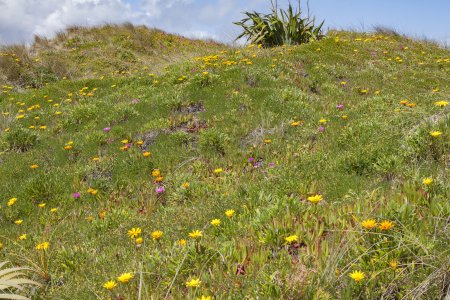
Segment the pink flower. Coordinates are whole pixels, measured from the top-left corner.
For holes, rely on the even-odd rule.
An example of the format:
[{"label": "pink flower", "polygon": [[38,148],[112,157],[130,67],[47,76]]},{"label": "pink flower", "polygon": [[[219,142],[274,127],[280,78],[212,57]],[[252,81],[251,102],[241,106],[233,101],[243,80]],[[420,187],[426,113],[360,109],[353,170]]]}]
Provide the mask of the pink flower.
[{"label": "pink flower", "polygon": [[112,129],[110,127],[106,127],[102,130],[106,133],[107,133]]},{"label": "pink flower", "polygon": [[344,104],[340,103],[342,104],[339,104],[335,107],[340,110],[344,109]]},{"label": "pink flower", "polygon": [[72,194],[72,196],[75,200],[76,199],[80,198],[80,194],[77,192],[76,192]]},{"label": "pink flower", "polygon": [[324,132],[325,131],[325,127],[324,126],[320,126],[318,130],[320,131],[318,132]]},{"label": "pink flower", "polygon": [[156,188],[156,193],[159,194],[164,193],[165,189],[164,186],[160,186]]}]

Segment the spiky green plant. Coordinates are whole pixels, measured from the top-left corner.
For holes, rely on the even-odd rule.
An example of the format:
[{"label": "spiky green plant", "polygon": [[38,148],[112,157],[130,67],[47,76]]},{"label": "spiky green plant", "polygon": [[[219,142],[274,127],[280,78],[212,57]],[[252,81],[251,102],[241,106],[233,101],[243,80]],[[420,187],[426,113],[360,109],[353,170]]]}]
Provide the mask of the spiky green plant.
[{"label": "spiky green plant", "polygon": [[263,14],[256,12],[243,12],[247,17],[238,22],[234,22],[234,24],[242,27],[243,31],[236,39],[246,38],[249,43],[256,44],[261,44],[266,47],[285,45],[304,44],[319,39],[323,37],[322,29],[324,22],[323,20],[319,25],[315,26],[315,18],[311,18],[310,16],[302,17],[301,5],[301,1],[298,2],[298,7],[295,11],[291,3],[289,3],[287,10],[279,9],[276,0],[272,5],[271,13],[267,14]]},{"label": "spiky green plant", "polygon": [[37,282],[24,277],[26,275],[24,271],[28,271],[28,268],[21,267],[3,268],[8,262],[0,262],[0,299],[7,299],[26,300],[30,298],[17,294],[17,292],[23,292],[28,285],[41,286],[41,284]]}]

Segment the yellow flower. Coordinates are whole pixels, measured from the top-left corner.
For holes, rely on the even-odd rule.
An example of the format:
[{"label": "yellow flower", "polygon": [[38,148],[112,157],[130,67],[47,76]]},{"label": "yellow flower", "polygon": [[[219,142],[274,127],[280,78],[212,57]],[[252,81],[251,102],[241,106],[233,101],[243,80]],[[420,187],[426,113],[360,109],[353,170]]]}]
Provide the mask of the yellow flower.
[{"label": "yellow flower", "polygon": [[344,81],[341,81],[340,84],[342,85],[346,85],[348,83]]},{"label": "yellow flower", "polygon": [[52,213],[54,213],[59,209],[57,208],[53,208],[49,211]]},{"label": "yellow flower", "polygon": [[97,162],[98,161],[101,159],[98,157],[93,157],[92,160],[93,161]]},{"label": "yellow flower", "polygon": [[273,142],[272,141],[271,139],[265,139],[264,142],[265,144],[269,144]]},{"label": "yellow flower", "polygon": [[442,132],[438,131],[432,131],[431,133],[430,131],[430,136],[434,137],[435,138],[440,136],[441,134],[442,136]]},{"label": "yellow flower", "polygon": [[46,205],[46,203],[41,203],[38,205],[40,208],[44,208]]},{"label": "yellow flower", "polygon": [[29,167],[32,169],[37,169],[39,166],[36,164],[34,164]]},{"label": "yellow flower", "polygon": [[0,242],[0,250],[3,248],[3,244],[4,243]]},{"label": "yellow flower", "polygon": [[389,266],[393,269],[395,269],[393,270],[397,269],[398,263],[398,261],[394,259],[395,260],[391,260],[389,263]]},{"label": "yellow flower", "polygon": [[387,220],[384,220],[384,221],[380,223],[379,228],[382,230],[388,230],[396,225],[392,222]]},{"label": "yellow flower", "polygon": [[202,237],[202,231],[196,230],[194,231],[193,231],[189,233],[189,237],[194,238],[192,239],[196,239]]},{"label": "yellow flower", "polygon": [[340,117],[344,120],[347,120],[348,118],[348,116],[347,115],[343,115]]},{"label": "yellow flower", "polygon": [[293,121],[292,123],[291,121],[291,126],[294,127],[296,127],[300,125],[301,123],[301,121]]},{"label": "yellow flower", "polygon": [[163,232],[158,230],[157,231],[153,231],[151,234],[153,240],[158,240],[163,236]]},{"label": "yellow flower", "polygon": [[15,204],[17,200],[17,198],[13,198],[9,199],[9,200],[7,204],[7,206],[11,206]]},{"label": "yellow flower", "polygon": [[131,238],[137,238],[142,232],[141,228],[133,228],[130,230],[128,230],[128,236]]},{"label": "yellow flower", "polygon": [[178,242],[179,246],[185,246],[187,242],[186,241],[185,239],[180,239]]},{"label": "yellow flower", "polygon": [[154,169],[152,172],[152,176],[155,177],[160,177],[161,173],[159,169]]},{"label": "yellow flower", "polygon": [[90,187],[89,189],[88,187],[87,193],[88,193],[95,196],[98,192],[98,190],[94,189]]},{"label": "yellow flower", "polygon": [[428,178],[424,178],[422,182],[424,185],[428,186],[432,184],[433,182],[433,178],[429,177]]},{"label": "yellow flower", "polygon": [[442,100],[443,101],[438,101],[434,103],[436,105],[434,106],[440,107],[444,107],[448,105],[449,103],[449,102]]},{"label": "yellow flower", "polygon": [[310,196],[306,199],[312,203],[317,203],[323,200],[323,196],[318,194],[317,194],[313,196]]},{"label": "yellow flower", "polygon": [[202,295],[201,298],[197,298],[196,300],[212,300],[211,296],[206,296]]},{"label": "yellow flower", "polygon": [[105,289],[110,290],[114,289],[117,285],[118,284],[114,281],[109,281],[107,282],[106,282],[103,286]]},{"label": "yellow flower", "polygon": [[140,140],[136,142],[136,145],[141,146],[143,145],[144,141],[142,140]]},{"label": "yellow flower", "polygon": [[127,283],[134,277],[133,273],[124,273],[122,274],[118,277],[117,278],[118,281],[123,283]]},{"label": "yellow flower", "polygon": [[236,212],[232,209],[227,210],[225,211],[225,215],[229,218],[233,217],[233,216],[235,213]]},{"label": "yellow flower", "polygon": [[70,150],[74,147],[71,145],[67,145],[63,147],[65,148],[63,149],[68,150]]},{"label": "yellow flower", "polygon": [[327,122],[327,120],[323,118],[319,120],[319,123],[322,124],[326,124]]},{"label": "yellow flower", "polygon": [[221,222],[220,219],[214,219],[211,221],[211,225],[215,226],[219,226]]},{"label": "yellow flower", "polygon": [[189,188],[190,184],[189,182],[185,182],[180,186],[184,189],[185,189]]},{"label": "yellow flower", "polygon": [[143,238],[141,237],[137,237],[139,238],[136,238],[135,242],[137,245],[141,245],[143,242]]},{"label": "yellow flower", "polygon": [[106,210],[102,210],[102,211],[98,213],[98,217],[101,219],[105,219],[106,215],[107,215],[107,211]]},{"label": "yellow flower", "polygon": [[19,240],[26,240],[27,236],[27,234],[23,234],[19,236]]},{"label": "yellow flower", "polygon": [[36,246],[36,250],[46,250],[49,246],[49,242],[45,242],[41,243],[37,245]]},{"label": "yellow flower", "polygon": [[186,287],[196,288],[200,286],[202,282],[201,283],[200,279],[192,279],[189,281],[185,283]]},{"label": "yellow flower", "polygon": [[359,271],[355,271],[349,274],[349,276],[354,280],[357,282],[358,282],[365,278],[365,274],[363,272]]},{"label": "yellow flower", "polygon": [[361,221],[361,226],[365,228],[366,229],[370,229],[368,230],[375,228],[377,225],[376,221],[373,219],[368,219],[366,220],[362,222]]},{"label": "yellow flower", "polygon": [[123,144],[128,144],[129,142],[129,140],[125,139],[120,142]]},{"label": "yellow flower", "polygon": [[145,151],[144,153],[143,151],[143,156],[146,157],[147,157],[151,156],[151,152],[147,151]]},{"label": "yellow flower", "polygon": [[14,223],[18,225],[22,224],[23,222],[23,220],[19,219],[20,220],[16,220]]},{"label": "yellow flower", "polygon": [[292,235],[285,238],[286,243],[290,244],[294,242],[298,242],[298,236],[296,235]]},{"label": "yellow flower", "polygon": [[214,171],[215,174],[218,174],[224,171],[223,170],[222,168],[216,168]]}]

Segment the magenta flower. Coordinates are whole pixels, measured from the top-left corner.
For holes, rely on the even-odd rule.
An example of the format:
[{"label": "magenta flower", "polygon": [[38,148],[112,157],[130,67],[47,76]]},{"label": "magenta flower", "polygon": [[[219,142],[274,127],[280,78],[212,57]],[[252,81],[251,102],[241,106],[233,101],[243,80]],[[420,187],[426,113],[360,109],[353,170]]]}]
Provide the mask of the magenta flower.
[{"label": "magenta flower", "polygon": [[76,192],[72,194],[72,196],[75,200],[76,199],[80,198],[80,194],[77,192]]},{"label": "magenta flower", "polygon": [[325,127],[324,126],[320,126],[318,130],[320,131],[318,132],[324,132],[325,131]]},{"label": "magenta flower", "polygon": [[248,158],[249,163],[250,162],[254,162],[255,159],[253,157],[249,157],[251,158]]},{"label": "magenta flower", "polygon": [[110,127],[106,127],[102,130],[106,133],[107,133],[112,129]]},{"label": "magenta flower", "polygon": [[339,104],[335,107],[340,110],[344,109],[344,104],[340,103],[342,104]]},{"label": "magenta flower", "polygon": [[165,189],[164,186],[160,186],[156,188],[156,193],[159,194],[164,193]]}]

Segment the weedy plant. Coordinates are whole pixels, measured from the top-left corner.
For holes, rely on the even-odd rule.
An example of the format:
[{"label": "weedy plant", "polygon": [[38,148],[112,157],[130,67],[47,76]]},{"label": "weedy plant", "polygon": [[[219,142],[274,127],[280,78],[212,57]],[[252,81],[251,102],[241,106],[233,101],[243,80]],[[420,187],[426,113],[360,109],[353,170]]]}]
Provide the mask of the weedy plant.
[{"label": "weedy plant", "polygon": [[251,44],[260,44],[266,47],[270,47],[282,45],[291,45],[308,43],[312,41],[320,39],[324,36],[322,29],[324,21],[317,25],[314,18],[309,17],[311,16],[302,17],[301,5],[301,1],[298,0],[298,8],[294,11],[293,5],[289,2],[287,10],[281,9],[278,10],[278,5],[277,1],[271,1],[272,6],[271,13],[265,14],[254,12],[243,12],[247,17],[238,22],[233,23],[243,28],[243,32],[237,37],[237,40],[245,37]]},{"label": "weedy plant", "polygon": [[38,286],[42,286],[37,282],[24,277],[25,273],[23,272],[29,270],[26,268],[20,267],[4,268],[8,262],[0,262],[0,299],[10,299],[25,300],[30,299],[17,293],[20,292],[24,292],[26,285]]}]

